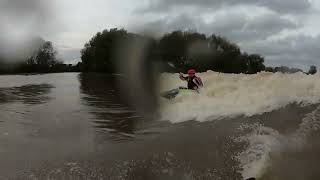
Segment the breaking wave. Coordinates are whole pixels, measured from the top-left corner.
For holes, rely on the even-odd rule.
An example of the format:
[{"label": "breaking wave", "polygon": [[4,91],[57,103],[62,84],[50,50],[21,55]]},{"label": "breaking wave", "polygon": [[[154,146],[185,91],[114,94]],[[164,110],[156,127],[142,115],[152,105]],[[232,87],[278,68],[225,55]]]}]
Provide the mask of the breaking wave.
[{"label": "breaking wave", "polygon": [[[160,112],[162,120],[168,120],[175,123],[191,120],[204,121],[208,121],[216,119],[241,115],[250,116],[272,111],[293,103],[299,104],[303,106],[309,104],[314,104],[320,102],[320,78],[319,74],[313,75],[307,75],[303,73],[288,74],[278,73],[272,73],[264,72],[252,75],[240,74],[226,74],[209,71],[204,73],[199,73],[198,76],[202,78],[205,86],[202,90],[200,94],[194,93],[189,93],[179,94],[176,98],[171,100],[161,99],[160,104]],[[161,75],[161,91],[164,91],[176,88],[180,86],[186,86],[186,83],[178,79],[178,74],[173,74],[165,73]]]}]

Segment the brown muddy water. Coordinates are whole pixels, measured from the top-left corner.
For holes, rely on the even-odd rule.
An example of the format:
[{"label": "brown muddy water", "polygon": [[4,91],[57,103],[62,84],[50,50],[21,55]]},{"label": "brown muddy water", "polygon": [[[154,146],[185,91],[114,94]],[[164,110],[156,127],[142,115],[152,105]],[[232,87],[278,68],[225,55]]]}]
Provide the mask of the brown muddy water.
[{"label": "brown muddy water", "polygon": [[0,179],[129,179],[146,180],[151,179],[194,180],[214,179],[229,180],[248,178],[254,176],[263,179],[320,179],[319,167],[320,157],[319,134],[318,130],[320,113],[317,105],[304,106],[292,104],[271,112],[249,117],[240,116],[202,122],[190,121],[175,123],[171,121],[149,120],[145,119],[126,103],[125,99],[113,82],[120,77],[97,74],[60,73],[62,74],[28,75],[16,75],[0,76]]}]

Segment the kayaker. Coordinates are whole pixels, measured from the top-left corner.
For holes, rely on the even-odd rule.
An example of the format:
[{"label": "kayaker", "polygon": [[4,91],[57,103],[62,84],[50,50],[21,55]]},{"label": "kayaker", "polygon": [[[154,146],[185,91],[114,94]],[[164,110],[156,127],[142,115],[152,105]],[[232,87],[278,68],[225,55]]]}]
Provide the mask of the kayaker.
[{"label": "kayaker", "polygon": [[203,84],[201,78],[196,76],[196,70],[194,69],[189,69],[187,72],[188,76],[184,77],[183,74],[184,73],[179,73],[179,78],[184,81],[187,81],[187,89],[197,90],[203,87]]}]

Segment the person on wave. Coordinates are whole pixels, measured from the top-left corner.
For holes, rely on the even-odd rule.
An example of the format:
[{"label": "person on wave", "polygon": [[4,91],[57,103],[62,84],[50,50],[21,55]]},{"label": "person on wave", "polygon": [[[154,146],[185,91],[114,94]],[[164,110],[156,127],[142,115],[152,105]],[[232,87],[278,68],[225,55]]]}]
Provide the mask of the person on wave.
[{"label": "person on wave", "polygon": [[[188,76],[184,77],[182,73],[179,73],[179,78],[184,81],[187,81],[187,85],[187,89],[195,90],[199,91],[198,90],[203,87],[203,84],[201,78],[196,76],[196,70],[192,69],[189,69],[187,73],[188,73]],[[180,87],[180,89],[186,89],[186,88]]]},{"label": "person on wave", "polygon": [[188,89],[197,91],[199,94],[199,89],[203,87],[203,84],[201,78],[196,76],[196,71],[193,69],[191,69],[187,71],[188,75],[189,76],[184,77],[182,73],[179,73],[179,78],[184,81],[187,81],[187,88],[185,87],[180,87],[177,89],[175,89],[162,93],[161,96],[168,99],[171,99],[175,97],[179,94],[179,89]]}]

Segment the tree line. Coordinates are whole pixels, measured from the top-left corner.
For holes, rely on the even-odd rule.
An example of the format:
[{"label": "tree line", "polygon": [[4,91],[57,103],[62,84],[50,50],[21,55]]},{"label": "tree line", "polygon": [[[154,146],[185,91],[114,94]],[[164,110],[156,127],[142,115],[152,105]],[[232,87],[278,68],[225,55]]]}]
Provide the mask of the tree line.
[{"label": "tree line", "polygon": [[[200,72],[211,70],[218,72],[229,73],[240,73],[253,74],[261,71],[291,73],[299,72],[303,70],[283,66],[279,67],[266,67],[264,64],[264,57],[258,54],[249,54],[240,50],[239,46],[223,37],[213,34],[209,36],[193,31],[175,31],[165,34],[158,38],[131,33],[123,29],[115,29],[105,30],[96,34],[86,43],[81,51],[81,61],[77,65],[65,64],[57,58],[57,52],[54,48],[52,42],[40,39],[39,45],[27,58],[16,60],[8,60],[3,57],[0,51],[0,74],[15,73],[40,73],[63,72],[93,72],[118,73],[119,69],[116,66],[126,66],[131,63],[132,57],[138,56],[137,51],[143,50],[143,55],[138,57],[144,59],[146,69],[150,68],[149,63],[157,63],[159,70],[163,72],[186,72],[188,68],[193,68]],[[311,66],[308,74],[314,74],[318,71],[315,66]]]},{"label": "tree line", "polygon": [[305,73],[302,69],[296,68],[291,68],[286,66],[274,67],[266,67],[265,70],[267,72],[275,72],[273,73],[277,72],[286,73],[290,74],[300,72],[310,75],[316,74],[317,72],[317,67],[313,65],[312,65],[308,68],[310,69],[306,72]]},{"label": "tree line", "polygon": [[226,73],[242,73],[253,74],[265,70],[264,59],[263,57],[257,54],[249,54],[241,51],[239,47],[235,44],[222,37],[215,35],[207,36],[198,32],[186,31],[176,31],[168,33],[157,39],[142,35],[130,33],[123,29],[115,29],[105,30],[96,34],[90,41],[86,43],[84,47],[81,51],[81,58],[83,71],[89,71],[115,73],[117,73],[116,64],[120,57],[126,57],[122,54],[134,53],[129,49],[128,51],[128,44],[133,44],[135,45],[144,44],[145,54],[144,58],[161,64],[161,70],[168,72],[184,72],[190,68],[194,68],[201,72],[209,70]]}]

